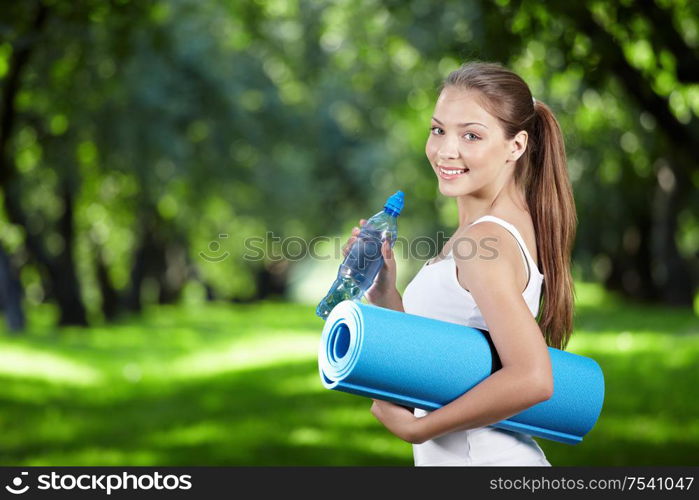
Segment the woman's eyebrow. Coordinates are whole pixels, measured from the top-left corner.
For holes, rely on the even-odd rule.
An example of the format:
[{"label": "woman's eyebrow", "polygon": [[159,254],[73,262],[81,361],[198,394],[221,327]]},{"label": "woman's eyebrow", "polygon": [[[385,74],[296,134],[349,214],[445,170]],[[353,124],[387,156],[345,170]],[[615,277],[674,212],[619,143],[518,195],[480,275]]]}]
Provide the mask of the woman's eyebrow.
[{"label": "woman's eyebrow", "polygon": [[[459,127],[465,127],[471,125],[479,125],[488,128],[487,126],[482,123],[478,122],[468,122],[466,123],[461,123],[456,125]],[[438,123],[443,126],[444,124],[439,120],[435,117],[431,118]]]}]

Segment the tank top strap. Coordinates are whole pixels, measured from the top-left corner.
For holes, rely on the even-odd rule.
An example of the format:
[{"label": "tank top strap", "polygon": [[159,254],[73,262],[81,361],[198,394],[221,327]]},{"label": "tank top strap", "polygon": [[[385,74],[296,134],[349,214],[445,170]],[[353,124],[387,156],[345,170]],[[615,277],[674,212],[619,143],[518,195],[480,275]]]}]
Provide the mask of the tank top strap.
[{"label": "tank top strap", "polygon": [[498,217],[491,215],[484,215],[469,225],[473,226],[478,223],[487,221],[494,222],[502,226],[511,233],[517,242],[522,254],[527,271],[528,276],[527,283],[531,282],[531,277],[532,269],[534,269],[540,274],[536,263],[531,255],[521,234],[514,225]]}]

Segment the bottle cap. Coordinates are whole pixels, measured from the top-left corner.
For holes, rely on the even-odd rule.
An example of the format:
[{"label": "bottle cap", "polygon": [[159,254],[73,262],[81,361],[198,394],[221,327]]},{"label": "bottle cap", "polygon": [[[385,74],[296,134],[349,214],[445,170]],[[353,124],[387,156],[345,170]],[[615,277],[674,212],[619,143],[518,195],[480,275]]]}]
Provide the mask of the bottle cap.
[{"label": "bottle cap", "polygon": [[384,206],[386,208],[396,213],[394,214],[399,216],[404,205],[404,193],[400,190],[388,198]]}]

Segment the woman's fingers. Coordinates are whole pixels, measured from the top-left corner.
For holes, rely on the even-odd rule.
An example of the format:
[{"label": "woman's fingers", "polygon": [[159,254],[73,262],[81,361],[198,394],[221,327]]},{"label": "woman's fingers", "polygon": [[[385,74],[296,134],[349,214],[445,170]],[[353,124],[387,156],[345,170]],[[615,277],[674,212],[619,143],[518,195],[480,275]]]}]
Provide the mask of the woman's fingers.
[{"label": "woman's fingers", "polygon": [[389,274],[394,275],[396,271],[396,264],[392,248],[388,241],[384,241],[383,248],[382,248],[385,267]]},{"label": "woman's fingers", "polygon": [[382,244],[383,255],[385,260],[386,261],[390,261],[393,257],[392,253],[392,249],[388,240],[384,240]]},{"label": "woman's fingers", "polygon": [[357,240],[356,236],[351,236],[347,241],[345,245],[342,250],[343,251],[343,255],[346,256],[354,242]]},{"label": "woman's fingers", "polygon": [[[345,245],[342,250],[343,251],[343,255],[346,256],[354,242],[355,242],[360,232],[360,228],[356,226],[352,228],[351,233],[352,236],[348,239]],[[365,219],[360,219],[360,226],[362,222]]]}]

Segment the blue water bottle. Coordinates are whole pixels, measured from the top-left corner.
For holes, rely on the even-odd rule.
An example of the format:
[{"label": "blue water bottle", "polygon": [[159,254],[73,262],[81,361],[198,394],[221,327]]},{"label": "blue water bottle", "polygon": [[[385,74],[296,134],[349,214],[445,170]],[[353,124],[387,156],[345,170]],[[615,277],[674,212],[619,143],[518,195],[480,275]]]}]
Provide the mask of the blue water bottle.
[{"label": "blue water bottle", "polygon": [[384,240],[388,239],[392,248],[397,238],[397,219],[404,205],[404,195],[403,191],[398,191],[387,199],[382,211],[372,216],[362,227],[358,236],[338,270],[337,278],[326,295],[317,307],[316,314],[325,320],[330,312],[336,305],[344,300],[359,300],[371,286],[384,263],[381,247]]}]

